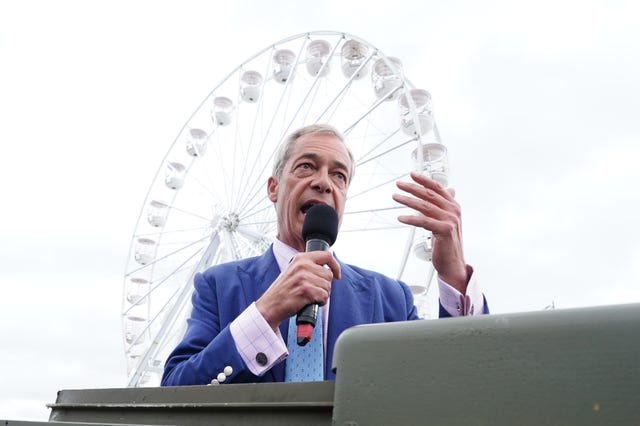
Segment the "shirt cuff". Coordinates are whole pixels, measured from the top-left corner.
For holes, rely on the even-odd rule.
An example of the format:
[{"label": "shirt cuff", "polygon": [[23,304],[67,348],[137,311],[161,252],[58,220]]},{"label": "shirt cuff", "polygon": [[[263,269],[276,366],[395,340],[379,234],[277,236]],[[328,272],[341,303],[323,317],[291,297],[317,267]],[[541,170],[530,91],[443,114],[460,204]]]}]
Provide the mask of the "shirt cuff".
[{"label": "shirt cuff", "polygon": [[475,275],[471,266],[466,266],[471,276],[470,277],[465,296],[453,287],[438,277],[438,281],[440,298],[440,302],[444,309],[453,317],[479,315],[483,314],[484,306],[484,298],[479,286]]},{"label": "shirt cuff", "polygon": [[288,354],[286,345],[279,329],[273,330],[258,310],[254,302],[233,321],[230,323],[230,331],[235,343],[238,352],[250,371],[257,376],[261,376],[266,372],[286,358]]}]

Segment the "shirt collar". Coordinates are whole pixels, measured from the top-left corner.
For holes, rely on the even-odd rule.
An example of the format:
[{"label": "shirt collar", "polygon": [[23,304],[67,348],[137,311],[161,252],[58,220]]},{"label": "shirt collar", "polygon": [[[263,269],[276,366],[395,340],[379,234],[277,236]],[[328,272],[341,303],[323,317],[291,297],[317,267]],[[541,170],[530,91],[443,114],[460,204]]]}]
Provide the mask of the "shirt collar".
[{"label": "shirt collar", "polygon": [[278,265],[281,271],[285,270],[291,260],[298,252],[297,250],[291,247],[279,240],[275,238],[273,245],[273,251]]},{"label": "shirt collar", "polygon": [[[273,252],[280,270],[281,272],[286,269],[286,268],[296,254],[299,253],[296,249],[291,247],[285,243],[276,238],[273,244]],[[333,248],[330,248],[330,250],[333,254]]]}]

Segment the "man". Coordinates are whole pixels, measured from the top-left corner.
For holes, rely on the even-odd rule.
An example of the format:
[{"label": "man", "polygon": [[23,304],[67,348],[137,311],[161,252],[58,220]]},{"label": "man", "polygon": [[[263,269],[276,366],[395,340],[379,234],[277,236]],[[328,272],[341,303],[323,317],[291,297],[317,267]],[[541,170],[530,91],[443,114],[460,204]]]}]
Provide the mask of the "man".
[{"label": "man", "polygon": [[[169,357],[165,366],[162,385],[193,385],[197,384],[284,381],[287,352],[286,338],[289,319],[308,304],[316,303],[322,306],[325,352],[324,379],[336,378],[330,367],[336,338],[347,328],[360,324],[418,319],[412,296],[406,284],[377,273],[341,263],[331,252],[316,251],[306,253],[302,230],[305,214],[312,205],[322,203],[334,208],[341,220],[344,210],[348,187],[353,176],[354,162],[342,136],[333,127],[326,125],[311,125],[296,131],[285,140],[278,153],[273,172],[267,183],[268,198],[275,204],[278,225],[277,240],[262,256],[215,266],[196,276],[194,281],[193,308],[185,336]],[[452,190],[446,190],[428,177],[411,173],[412,182],[398,182],[397,186],[404,193],[393,195],[394,200],[416,211],[416,215],[398,217],[399,222],[424,228],[434,233],[432,263],[438,273],[441,317],[487,312],[486,306],[463,256],[460,211]]]}]

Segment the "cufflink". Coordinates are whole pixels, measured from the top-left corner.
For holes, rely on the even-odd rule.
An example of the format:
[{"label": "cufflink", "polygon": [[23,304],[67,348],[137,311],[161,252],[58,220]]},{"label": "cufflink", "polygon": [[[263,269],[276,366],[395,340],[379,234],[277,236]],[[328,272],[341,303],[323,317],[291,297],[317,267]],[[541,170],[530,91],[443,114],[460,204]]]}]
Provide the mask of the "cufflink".
[{"label": "cufflink", "polygon": [[267,364],[268,360],[266,354],[262,353],[264,352],[258,352],[256,356],[256,361],[259,365],[264,366]]}]

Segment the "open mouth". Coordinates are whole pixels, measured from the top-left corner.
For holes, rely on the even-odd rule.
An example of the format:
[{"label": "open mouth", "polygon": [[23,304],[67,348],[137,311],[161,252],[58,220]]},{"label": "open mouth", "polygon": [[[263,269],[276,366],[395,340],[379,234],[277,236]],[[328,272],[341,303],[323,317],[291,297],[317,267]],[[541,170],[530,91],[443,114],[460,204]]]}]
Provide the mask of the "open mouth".
[{"label": "open mouth", "polygon": [[309,209],[313,206],[317,204],[324,204],[316,201],[310,201],[306,203],[305,203],[301,206],[300,211],[304,214],[306,214]]}]

